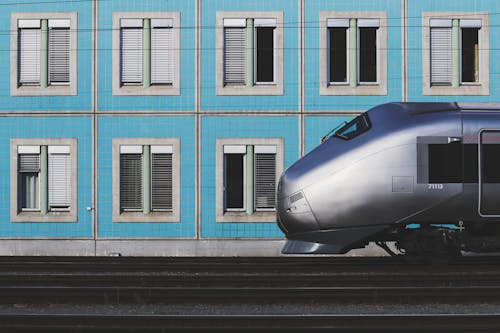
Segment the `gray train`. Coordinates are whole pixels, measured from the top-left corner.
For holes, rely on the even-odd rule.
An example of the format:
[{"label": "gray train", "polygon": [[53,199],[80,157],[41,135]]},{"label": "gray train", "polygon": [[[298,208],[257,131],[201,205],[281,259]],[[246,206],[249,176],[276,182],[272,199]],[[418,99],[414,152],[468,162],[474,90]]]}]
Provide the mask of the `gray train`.
[{"label": "gray train", "polygon": [[325,137],[322,143],[287,169],[280,178],[277,193],[277,223],[288,239],[282,251],[286,254],[342,254],[352,249],[364,247],[368,242],[374,242],[391,254],[433,255],[437,253],[495,252],[500,250],[500,103],[388,103],[374,107]]}]

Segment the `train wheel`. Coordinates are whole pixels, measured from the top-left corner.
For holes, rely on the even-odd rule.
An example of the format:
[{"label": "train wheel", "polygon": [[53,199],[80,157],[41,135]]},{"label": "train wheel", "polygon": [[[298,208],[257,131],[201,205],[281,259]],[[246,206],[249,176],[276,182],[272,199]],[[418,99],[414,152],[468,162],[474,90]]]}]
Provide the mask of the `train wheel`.
[{"label": "train wheel", "polygon": [[428,264],[446,264],[450,263],[457,258],[461,256],[461,252],[453,238],[451,233],[446,229],[420,229],[406,232],[396,244],[399,249],[405,253],[405,259],[411,262],[420,262]]}]

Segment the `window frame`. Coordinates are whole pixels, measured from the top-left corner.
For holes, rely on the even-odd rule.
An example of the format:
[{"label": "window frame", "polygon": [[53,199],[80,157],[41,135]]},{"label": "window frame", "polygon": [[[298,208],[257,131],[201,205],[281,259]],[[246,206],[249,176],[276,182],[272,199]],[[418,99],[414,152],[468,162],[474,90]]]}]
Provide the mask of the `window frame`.
[{"label": "window frame", "polygon": [[[275,181],[276,187],[284,168],[284,140],[281,138],[218,138],[216,142],[216,223],[223,222],[223,223],[232,222],[275,222],[276,216],[276,209],[264,209],[254,210],[252,214],[246,213],[246,196],[247,180],[245,176],[243,181],[245,185],[244,192],[244,208],[240,210],[226,209],[225,206],[224,189],[225,183],[225,159],[224,146],[246,146],[250,145],[257,146],[275,146],[276,150],[276,159]],[[246,155],[244,158],[244,168],[246,168]]]},{"label": "window frame", "polygon": [[[77,95],[78,87],[78,69],[77,71],[78,61],[77,57],[78,51],[78,29],[77,12],[47,12],[25,13],[16,12],[11,14],[11,27],[10,50],[11,50],[10,59],[11,74],[10,81],[10,94],[13,96],[29,96],[52,95],[56,96]],[[69,35],[69,41],[70,45],[69,54],[69,83],[58,83],[50,84],[46,87],[41,87],[41,85],[21,85],[19,81],[19,26],[18,24],[19,20],[70,20]],[[48,59],[47,57],[47,71],[49,70]],[[47,76],[50,77],[49,71]]]},{"label": "window frame", "polygon": [[[148,96],[164,95],[169,96],[180,95],[180,56],[181,56],[180,41],[181,19],[180,12],[170,11],[165,11],[161,12],[113,12],[113,20],[112,43],[113,47],[112,54],[112,77],[113,95]],[[145,87],[141,84],[122,85],[121,78],[121,25],[120,23],[121,19],[168,19],[172,20],[172,42],[173,50],[172,55],[173,65],[173,79],[171,85],[163,84],[152,84],[148,87]]]},{"label": "window frame", "polygon": [[[283,17],[283,12],[277,11],[264,11],[260,12],[250,11],[237,11],[233,12],[227,11],[216,11],[216,94],[219,95],[283,95],[284,91],[283,83],[284,85],[283,76],[284,66],[283,62],[284,56],[283,46],[284,40]],[[273,56],[274,82],[256,82],[256,57],[254,56],[254,78],[252,86],[242,85],[225,85],[224,72],[225,68],[224,55],[225,51],[224,44],[224,20],[233,19],[272,19],[276,20],[276,24],[273,37],[274,49]],[[253,27],[254,41],[254,54],[256,53],[256,26]]]},{"label": "window frame", "polygon": [[[77,222],[78,206],[78,173],[77,139],[71,138],[36,138],[34,139],[11,139],[10,142],[10,175],[11,179],[10,204],[10,216],[11,222]],[[18,211],[19,203],[18,172],[18,146],[69,146],[70,153],[71,173],[71,188],[70,193],[71,197],[69,210],[62,210],[58,209],[50,210],[45,215],[38,210],[26,210]],[[47,207],[50,209],[49,204],[49,195],[47,192]]]},{"label": "window frame", "polygon": [[[112,222],[180,222],[180,179],[181,175],[180,166],[180,140],[177,138],[114,138],[112,141],[112,192]],[[144,145],[155,146],[172,146],[172,211],[154,211],[151,209],[150,213],[146,214],[142,211],[137,212],[129,211],[122,212],[120,202],[120,146],[146,146]]]},{"label": "window frame", "polygon": [[[484,96],[490,94],[490,54],[489,47],[490,43],[489,16],[488,12],[422,12],[422,74],[422,91],[423,95],[431,96],[448,95],[456,96],[459,95],[477,95]],[[479,55],[479,70],[477,82],[462,82],[462,64],[461,60],[462,40],[462,29],[464,28],[459,27],[459,35],[460,55],[458,72],[459,78],[459,87],[453,87],[450,85],[440,85],[431,83],[431,56],[430,47],[431,19],[452,19],[473,20],[477,19],[481,20],[481,27],[478,31]]]},{"label": "window frame", "polygon": [[[387,48],[388,31],[387,26],[387,13],[384,11],[351,11],[347,12],[339,11],[324,11],[320,12],[319,25],[319,65],[320,95],[340,96],[341,95],[387,95],[387,59],[388,55]],[[356,64],[357,68],[356,87],[349,86],[349,82],[351,75],[349,68],[350,64],[349,54],[346,55],[347,59],[346,64],[347,78],[347,82],[330,82],[329,74],[330,74],[329,42],[328,19],[354,19],[358,20],[367,19],[379,19],[379,26],[377,29],[376,44],[377,82],[359,82],[360,67],[359,60],[359,26],[357,26]],[[346,30],[347,54],[350,46],[349,26]]]}]

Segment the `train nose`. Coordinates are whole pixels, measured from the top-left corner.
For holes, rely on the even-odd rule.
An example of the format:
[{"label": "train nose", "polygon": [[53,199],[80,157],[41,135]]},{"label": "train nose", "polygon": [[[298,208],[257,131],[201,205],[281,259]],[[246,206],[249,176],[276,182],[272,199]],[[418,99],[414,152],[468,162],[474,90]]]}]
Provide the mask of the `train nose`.
[{"label": "train nose", "polygon": [[282,231],[287,235],[302,232],[312,231],[318,229],[318,225],[305,195],[302,190],[289,191],[294,187],[289,185],[290,179],[287,178],[286,172],[281,177],[278,184],[277,199],[277,216],[278,224]]}]

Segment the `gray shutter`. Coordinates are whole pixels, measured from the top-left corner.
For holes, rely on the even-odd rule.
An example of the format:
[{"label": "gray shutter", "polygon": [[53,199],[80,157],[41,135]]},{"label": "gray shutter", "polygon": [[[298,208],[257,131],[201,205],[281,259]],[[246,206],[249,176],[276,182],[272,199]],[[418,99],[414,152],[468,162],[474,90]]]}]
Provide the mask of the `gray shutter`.
[{"label": "gray shutter", "polygon": [[19,43],[18,48],[19,52],[18,56],[19,76],[19,84],[40,84],[40,45],[41,33],[39,28],[23,28],[19,30]]},{"label": "gray shutter", "polygon": [[255,153],[255,205],[256,210],[263,209],[271,209],[275,208],[276,173],[276,154],[267,154]]},{"label": "gray shutter", "polygon": [[142,171],[142,154],[120,154],[120,207],[122,211],[142,211],[143,196]]},{"label": "gray shutter", "polygon": [[154,153],[151,156],[151,179],[152,183],[151,188],[151,205],[153,211],[172,211],[172,187],[173,183],[172,176],[172,154]]},{"label": "gray shutter", "polygon": [[143,53],[142,47],[142,36],[143,34],[142,27],[121,27],[121,82],[125,84],[128,83],[142,83],[142,75],[143,61],[142,57]]},{"label": "gray shutter", "polygon": [[40,170],[40,155],[38,154],[19,154],[18,157],[18,166],[19,172],[23,173],[24,172],[30,173],[39,172]]},{"label": "gray shutter", "polygon": [[224,27],[224,84],[245,84],[246,58],[246,29],[238,27]]},{"label": "gray shutter", "polygon": [[431,84],[447,84],[451,83],[452,71],[452,51],[451,47],[452,41],[452,29],[447,27],[431,27],[430,32],[430,37],[431,41],[430,46],[431,62],[430,66]]},{"label": "gray shutter", "polygon": [[70,28],[51,28],[48,35],[49,41],[48,63],[49,77],[49,81],[52,83],[70,83]]},{"label": "gray shutter", "polygon": [[71,197],[71,159],[70,154],[49,154],[48,159],[48,181],[49,207],[64,208],[70,207]]},{"label": "gray shutter", "polygon": [[151,31],[151,84],[173,84],[173,29],[171,26],[171,20],[165,19],[151,19],[152,26]]}]

